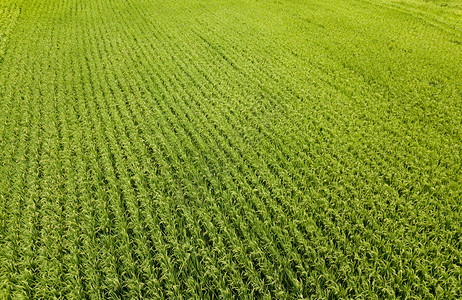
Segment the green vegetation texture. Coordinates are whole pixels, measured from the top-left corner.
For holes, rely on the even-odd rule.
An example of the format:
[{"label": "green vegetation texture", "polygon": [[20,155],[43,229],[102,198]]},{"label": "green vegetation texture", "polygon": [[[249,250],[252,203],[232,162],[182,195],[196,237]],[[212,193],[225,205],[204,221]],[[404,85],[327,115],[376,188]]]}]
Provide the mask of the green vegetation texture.
[{"label": "green vegetation texture", "polygon": [[325,299],[352,298],[376,299],[403,298],[461,299],[462,291],[462,1],[328,0],[0,0],[0,299],[10,299],[206,298]]}]

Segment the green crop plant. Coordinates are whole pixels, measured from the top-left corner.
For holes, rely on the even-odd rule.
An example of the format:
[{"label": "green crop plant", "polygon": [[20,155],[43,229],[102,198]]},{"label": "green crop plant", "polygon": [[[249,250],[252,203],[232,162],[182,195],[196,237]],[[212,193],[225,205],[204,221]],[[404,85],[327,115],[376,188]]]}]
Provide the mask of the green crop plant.
[{"label": "green crop plant", "polygon": [[208,299],[212,298],[257,299],[392,299],[458,299],[462,297],[461,201],[462,197],[462,5],[461,1],[385,0],[203,0],[33,0],[0,0],[0,299]]}]

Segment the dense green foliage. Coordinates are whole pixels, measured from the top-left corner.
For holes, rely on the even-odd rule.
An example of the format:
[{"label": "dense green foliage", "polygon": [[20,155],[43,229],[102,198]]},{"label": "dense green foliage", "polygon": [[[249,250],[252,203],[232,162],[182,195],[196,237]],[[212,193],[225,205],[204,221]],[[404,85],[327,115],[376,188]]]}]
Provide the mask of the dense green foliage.
[{"label": "dense green foliage", "polygon": [[240,298],[394,298],[462,298],[462,169],[462,1],[380,0],[33,0],[0,0],[0,298],[187,298],[233,297]]}]

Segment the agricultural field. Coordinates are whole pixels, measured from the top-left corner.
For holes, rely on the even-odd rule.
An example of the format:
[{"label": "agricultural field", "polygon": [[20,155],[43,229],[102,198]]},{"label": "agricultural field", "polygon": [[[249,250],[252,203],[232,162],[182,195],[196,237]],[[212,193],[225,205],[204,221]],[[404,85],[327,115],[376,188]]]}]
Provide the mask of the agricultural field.
[{"label": "agricultural field", "polygon": [[462,299],[462,0],[0,0],[0,299],[308,299],[358,298],[363,299]]}]

